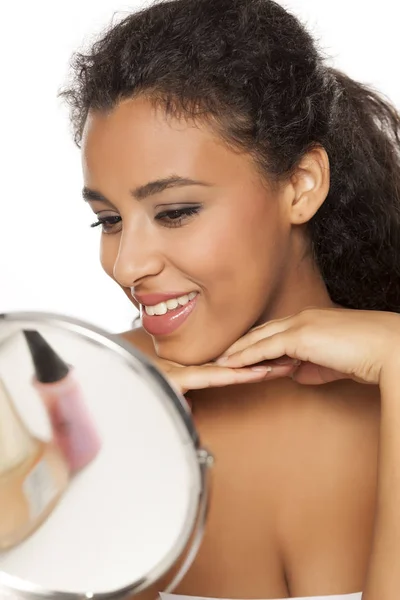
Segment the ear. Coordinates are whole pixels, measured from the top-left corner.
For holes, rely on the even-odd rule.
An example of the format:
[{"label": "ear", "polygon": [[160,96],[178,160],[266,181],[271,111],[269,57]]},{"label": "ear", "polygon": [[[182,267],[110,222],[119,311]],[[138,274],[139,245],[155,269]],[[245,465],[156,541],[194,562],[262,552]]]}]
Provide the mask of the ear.
[{"label": "ear", "polygon": [[301,160],[290,180],[290,186],[291,190],[288,209],[290,214],[290,222],[294,225],[300,225],[306,223],[314,216],[325,200],[329,192],[330,174],[329,158],[325,150],[320,146],[318,146],[308,152]]}]

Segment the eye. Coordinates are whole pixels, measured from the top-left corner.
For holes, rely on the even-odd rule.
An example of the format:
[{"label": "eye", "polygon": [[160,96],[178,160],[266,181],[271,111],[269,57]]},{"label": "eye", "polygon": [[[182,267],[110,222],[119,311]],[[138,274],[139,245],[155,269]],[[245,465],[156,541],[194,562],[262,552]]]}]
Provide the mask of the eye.
[{"label": "eye", "polygon": [[201,209],[200,206],[189,206],[176,209],[165,210],[157,214],[155,218],[156,220],[161,222],[163,226],[168,227],[178,227],[182,226],[185,221],[198,214]]},{"label": "eye", "polygon": [[122,220],[119,215],[115,215],[101,216],[97,215],[98,219],[97,221],[91,224],[92,229],[101,225],[103,233],[116,233],[120,231],[120,224]]}]

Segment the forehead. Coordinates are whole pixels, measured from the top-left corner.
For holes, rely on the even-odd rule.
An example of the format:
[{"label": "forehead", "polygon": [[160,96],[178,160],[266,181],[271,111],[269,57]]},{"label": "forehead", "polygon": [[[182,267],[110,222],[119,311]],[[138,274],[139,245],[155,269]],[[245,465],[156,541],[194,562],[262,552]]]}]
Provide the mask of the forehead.
[{"label": "forehead", "polygon": [[232,151],[209,126],[167,116],[163,110],[144,98],[138,98],[122,102],[109,112],[92,112],[88,117],[82,140],[82,157],[85,176],[99,181],[107,174],[113,174],[119,178],[129,176],[132,180],[131,184],[140,184],[157,176],[162,177],[173,174],[197,177],[205,177],[217,181],[225,177],[229,178],[247,172],[251,162],[248,156]]}]

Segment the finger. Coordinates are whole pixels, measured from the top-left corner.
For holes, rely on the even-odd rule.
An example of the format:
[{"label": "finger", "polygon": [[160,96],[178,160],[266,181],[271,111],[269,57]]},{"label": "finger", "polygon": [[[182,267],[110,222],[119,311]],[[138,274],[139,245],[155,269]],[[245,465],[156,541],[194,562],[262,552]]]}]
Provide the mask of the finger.
[{"label": "finger", "polygon": [[291,378],[298,383],[306,385],[320,385],[343,379],[347,379],[351,377],[347,374],[336,371],[332,369],[308,362],[304,362],[292,372]]},{"label": "finger", "polygon": [[191,367],[174,369],[166,374],[181,391],[181,393],[185,393],[189,390],[204,389],[214,387],[223,387],[233,385],[259,382],[263,380],[289,376],[293,369],[293,365],[279,366],[274,367],[268,366],[259,366],[250,368],[238,369],[233,369],[210,365],[211,366]]},{"label": "finger", "polygon": [[283,356],[287,356],[294,359],[301,359],[297,356],[295,347],[292,341],[293,336],[287,331],[276,333],[268,337],[264,337],[253,344],[242,349],[228,356],[223,356],[217,360],[217,364],[225,367],[236,368],[240,368],[259,363],[264,361],[268,361],[279,358]]},{"label": "finger", "polygon": [[223,353],[222,357],[229,356],[241,351],[247,347],[254,344],[263,339],[285,331],[292,325],[293,317],[286,317],[288,318],[273,321],[257,327],[251,330],[234,343]]}]

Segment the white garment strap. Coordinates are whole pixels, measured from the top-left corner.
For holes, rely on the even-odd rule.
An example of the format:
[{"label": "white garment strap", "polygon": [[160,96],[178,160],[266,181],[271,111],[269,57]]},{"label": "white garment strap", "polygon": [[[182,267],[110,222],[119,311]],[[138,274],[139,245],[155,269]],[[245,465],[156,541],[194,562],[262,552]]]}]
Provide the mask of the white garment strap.
[{"label": "white garment strap", "polygon": [[[307,597],[292,599],[295,600],[362,600],[362,593],[360,593],[341,595],[319,596]],[[187,596],[170,594],[160,593],[161,600],[220,600],[222,599],[203,598],[192,596]],[[227,598],[223,600],[228,600]]]}]

